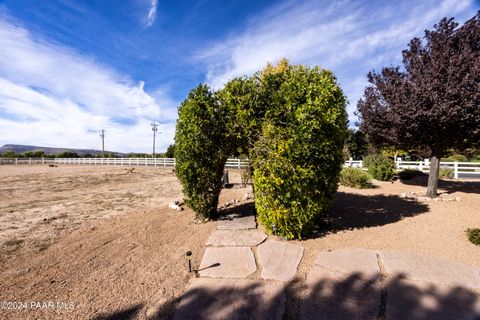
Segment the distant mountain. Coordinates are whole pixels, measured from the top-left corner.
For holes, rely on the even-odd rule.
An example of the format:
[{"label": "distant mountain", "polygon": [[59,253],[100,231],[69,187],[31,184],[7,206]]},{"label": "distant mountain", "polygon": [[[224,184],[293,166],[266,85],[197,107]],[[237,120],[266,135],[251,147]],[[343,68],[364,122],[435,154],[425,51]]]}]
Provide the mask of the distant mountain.
[{"label": "distant mountain", "polygon": [[[95,156],[101,154],[102,152],[101,150],[85,149],[60,148],[45,147],[22,145],[6,144],[0,148],[0,153],[3,153],[7,151],[12,151],[19,154],[29,151],[42,151],[46,154],[53,155],[65,152],[74,152],[81,156],[88,154]],[[122,153],[108,151],[105,151],[105,153],[111,153],[120,156],[125,154]]]}]

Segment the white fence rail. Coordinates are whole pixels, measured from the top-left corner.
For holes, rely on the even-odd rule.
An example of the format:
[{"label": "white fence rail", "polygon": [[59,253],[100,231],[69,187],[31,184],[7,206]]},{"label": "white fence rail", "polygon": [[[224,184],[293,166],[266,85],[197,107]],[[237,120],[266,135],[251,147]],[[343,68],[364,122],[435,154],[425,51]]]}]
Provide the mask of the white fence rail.
[{"label": "white fence rail", "polygon": [[[0,158],[0,164],[56,164],[79,165],[105,165],[138,166],[175,167],[176,163],[175,158]],[[227,159],[225,167],[230,168],[237,168],[239,169],[248,166],[249,162],[248,160],[234,159]]]},{"label": "white fence rail", "polygon": [[[56,164],[79,165],[106,165],[139,166],[175,167],[176,163],[175,158],[0,158],[0,165],[9,164],[17,165],[20,164]],[[452,169],[454,173],[454,178],[459,178],[459,175],[478,176],[480,179],[480,163],[470,162],[440,162],[440,167]],[[395,161],[397,170],[410,169],[415,169],[428,173],[430,164],[428,159],[422,161],[407,161],[399,160]],[[232,158],[227,160],[225,168],[235,168],[240,169],[248,166],[249,160],[244,160]],[[344,167],[354,167],[363,168],[363,160],[349,160],[345,162]]]},{"label": "white fence rail", "polygon": [[[459,178],[459,175],[478,176],[480,179],[480,163],[476,162],[440,162],[440,167],[449,169],[453,170],[454,176],[455,179]],[[407,161],[399,160],[395,161],[397,171],[400,171],[404,169],[415,169],[423,172],[428,174],[430,167],[430,162],[427,158],[423,161]],[[349,160],[345,162],[344,167],[354,167],[363,168],[363,160]]]}]

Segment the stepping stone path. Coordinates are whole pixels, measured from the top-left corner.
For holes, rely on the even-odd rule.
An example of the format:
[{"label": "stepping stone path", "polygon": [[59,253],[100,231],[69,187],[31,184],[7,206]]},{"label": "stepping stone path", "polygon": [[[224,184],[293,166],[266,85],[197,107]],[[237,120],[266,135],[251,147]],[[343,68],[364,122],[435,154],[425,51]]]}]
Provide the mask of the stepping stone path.
[{"label": "stepping stone path", "polygon": [[[319,319],[386,319],[391,320],[416,319],[461,319],[480,320],[480,268],[417,255],[395,252],[382,252],[363,249],[343,249],[319,252],[306,278],[305,289],[300,296],[300,315],[302,320]],[[177,307],[174,319],[282,319],[285,311],[286,297],[285,289],[290,280],[294,278],[303,255],[303,248],[288,242],[267,239],[267,235],[256,229],[255,216],[229,215],[226,220],[217,222],[217,228],[209,237],[204,255],[198,271],[200,278],[194,278]],[[257,267],[261,270],[258,274]]]},{"label": "stepping stone path", "polygon": [[217,227],[218,230],[239,230],[256,229],[257,225],[255,220],[255,216],[251,215],[252,216],[242,216],[234,214],[228,216],[226,216],[225,220],[222,220],[218,222]]},{"label": "stepping stone path", "polygon": [[307,277],[307,293],[302,302],[301,313],[303,320],[318,319],[376,319],[379,309],[381,295],[380,270],[375,252],[361,249],[353,249],[349,250],[340,250],[329,252],[320,252],[317,256],[315,263]]},{"label": "stepping stone path", "polygon": [[199,271],[200,276],[204,277],[219,278],[245,278],[256,271],[257,269],[253,252],[249,247],[221,247],[217,248],[207,247],[202,260],[198,271]]},{"label": "stepping stone path", "polygon": [[276,241],[268,241],[260,245],[257,250],[258,259],[263,268],[260,276],[264,279],[282,281],[286,282],[292,280],[297,272],[297,268],[303,256],[303,248],[289,243]]},{"label": "stepping stone path", "polygon": [[[193,279],[177,308],[174,320],[196,319],[283,319],[286,299],[285,288],[285,283],[294,277],[303,254],[303,248],[298,246],[281,241],[270,240],[264,243],[268,236],[257,228],[255,216],[230,215],[224,220],[217,222],[217,227],[207,241],[207,246],[198,271],[201,278]],[[246,279],[257,271],[257,265],[262,269],[261,277],[270,281]],[[255,257],[254,249],[258,254],[258,261]]]},{"label": "stepping stone path", "polygon": [[385,318],[389,320],[415,319],[467,319],[476,320],[480,319],[480,269],[438,259],[410,254],[390,252],[378,252],[362,249],[350,249],[319,253],[314,265],[307,277],[307,292],[302,300],[301,313],[302,319],[368,319]]},{"label": "stepping stone path", "polygon": [[281,320],[283,316],[286,297],[283,286],[283,284],[258,280],[232,279],[219,279],[197,278],[193,280],[191,285],[179,304],[173,320],[197,319],[226,320],[242,320],[246,319],[261,320],[267,319],[276,320]]},{"label": "stepping stone path", "polygon": [[264,241],[268,237],[265,233],[258,230],[215,230],[211,235],[207,241],[206,246],[243,246],[252,247],[256,246]]}]

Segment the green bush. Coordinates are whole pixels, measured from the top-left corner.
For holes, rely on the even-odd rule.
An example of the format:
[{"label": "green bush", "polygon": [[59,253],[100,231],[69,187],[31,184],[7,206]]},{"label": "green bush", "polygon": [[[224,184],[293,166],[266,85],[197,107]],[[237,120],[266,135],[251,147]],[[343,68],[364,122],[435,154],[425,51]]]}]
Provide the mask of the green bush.
[{"label": "green bush", "polygon": [[439,178],[448,179],[452,179],[454,176],[454,170],[449,168],[440,168],[439,171]]},{"label": "green bush", "polygon": [[480,229],[476,228],[472,229],[468,229],[467,228],[466,233],[470,242],[476,245],[480,246]]},{"label": "green bush", "polygon": [[445,158],[441,158],[441,161],[444,162],[456,162],[454,161],[461,162],[468,162],[468,158],[466,156],[457,154]]},{"label": "green bush", "polygon": [[395,177],[396,173],[395,166],[395,162],[391,159],[387,157],[382,155],[377,154],[375,155],[370,155],[364,158],[363,165],[367,168],[369,173],[371,174],[374,179],[382,181],[391,181]]},{"label": "green bush", "polygon": [[309,232],[313,226],[328,210],[338,185],[339,175],[343,161],[343,146],[346,133],[346,125],[345,98],[332,73],[318,68],[296,66],[290,68],[284,73],[263,74],[262,89],[270,104],[267,110],[265,119],[262,126],[262,133],[254,148],[254,182],[257,212],[259,221],[271,232],[275,226],[278,234],[288,239],[301,238]]},{"label": "green bush", "polygon": [[226,131],[223,120],[224,116],[223,111],[216,98],[206,85],[200,85],[195,89],[189,92],[188,98],[179,106],[179,116],[177,122],[175,140],[176,174],[182,185],[186,204],[196,212],[199,219],[215,217],[217,212],[218,198],[221,188],[221,180],[228,155],[223,151],[225,148],[224,143]]},{"label": "green bush", "polygon": [[362,189],[365,188],[369,188],[372,186],[371,181],[371,177],[368,173],[363,170],[359,168],[343,168],[340,174],[340,184],[344,186]]},{"label": "green bush", "polygon": [[409,180],[414,178],[414,177],[423,175],[423,172],[419,170],[413,169],[404,169],[398,173],[398,176],[400,180]]}]

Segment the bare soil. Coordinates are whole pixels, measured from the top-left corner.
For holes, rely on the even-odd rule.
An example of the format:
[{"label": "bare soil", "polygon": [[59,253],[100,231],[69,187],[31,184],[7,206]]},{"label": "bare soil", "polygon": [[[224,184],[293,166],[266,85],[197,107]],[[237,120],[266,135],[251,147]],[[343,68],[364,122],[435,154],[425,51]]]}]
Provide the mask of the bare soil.
[{"label": "bare soil", "polygon": [[[20,166],[0,166],[0,301],[21,302],[19,311],[0,309],[0,319],[114,319],[118,318],[169,319],[173,314],[175,306],[194,274],[187,271],[186,251],[192,251],[193,267],[198,266],[204,251],[206,241],[214,227],[213,223],[194,223],[195,214],[190,210],[178,211],[167,208],[169,201],[182,199],[180,184],[171,169],[138,167],[130,175],[123,167],[65,166]],[[480,227],[480,181],[442,181],[439,190],[450,197],[459,197],[461,201],[441,202],[431,201],[427,202],[402,198],[401,193],[425,191],[426,178],[421,177],[410,181],[389,183],[375,182],[376,188],[363,190],[340,187],[331,212],[331,224],[308,239],[294,242],[305,247],[304,258],[300,264],[298,276],[301,285],[318,251],[345,248],[364,248],[376,250],[405,251],[461,262],[471,265],[480,265],[480,247],[469,243],[464,229]],[[234,188],[222,190],[220,204],[242,197],[251,188]],[[240,203],[223,211],[225,213],[253,210],[253,205],[250,201]],[[295,318],[298,313],[295,302],[289,303],[286,318]],[[230,182],[239,182],[238,172],[231,171]]]}]

